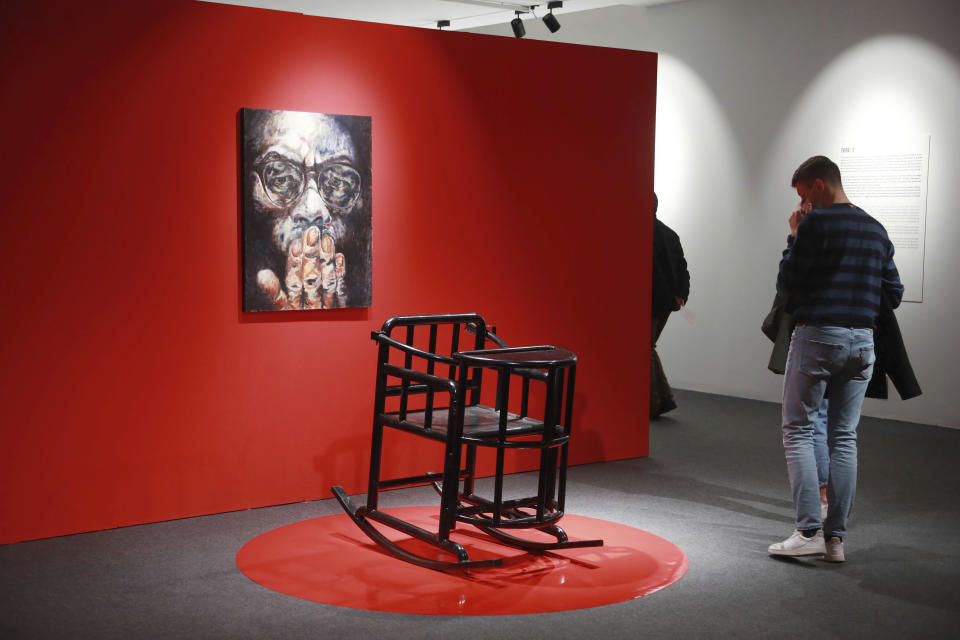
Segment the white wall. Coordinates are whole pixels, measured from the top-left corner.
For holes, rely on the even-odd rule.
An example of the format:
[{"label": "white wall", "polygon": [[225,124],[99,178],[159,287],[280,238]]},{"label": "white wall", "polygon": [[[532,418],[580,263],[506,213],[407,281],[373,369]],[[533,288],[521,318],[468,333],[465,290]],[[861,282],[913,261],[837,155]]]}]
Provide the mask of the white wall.
[{"label": "white wall", "polygon": [[[646,9],[624,6],[561,16],[562,29],[552,36],[542,24],[527,24],[528,37],[659,52],[656,190],[660,199],[660,217],[681,235],[692,276],[689,316],[674,314],[658,346],[670,381],[676,387],[778,402],[781,378],[765,370],[771,345],[758,329],[773,297],[777,266],[787,231],[786,220],[797,199],[789,184],[793,169],[811,154],[837,155],[840,138],[922,134],[931,136],[923,303],[904,303],[897,316],[924,395],[904,403],[892,388],[890,401],[866,401],[865,414],[960,428],[960,393],[955,376],[960,358],[960,335],[955,331],[960,314],[960,109],[960,1],[943,0],[690,0]],[[482,30],[486,33],[508,34],[508,24]],[[523,63],[505,73],[516,77]]]}]

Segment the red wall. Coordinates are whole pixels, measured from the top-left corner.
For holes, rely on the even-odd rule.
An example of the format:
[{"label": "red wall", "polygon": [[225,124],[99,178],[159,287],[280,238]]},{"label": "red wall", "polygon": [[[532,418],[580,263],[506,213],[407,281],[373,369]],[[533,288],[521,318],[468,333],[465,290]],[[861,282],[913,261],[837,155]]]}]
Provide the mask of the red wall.
[{"label": "red wall", "polygon": [[[579,353],[577,424],[571,454],[574,464],[640,456],[648,453],[649,276],[656,58],[654,54],[333,20],[183,0],[123,2],[5,2],[0,10],[0,126],[3,132],[0,256],[4,310],[0,315],[2,430],[0,477],[0,543],[325,497],[334,483],[359,492],[366,476],[375,350],[368,333],[394,314],[478,311],[513,344],[556,343]],[[244,107],[371,115],[373,124],[373,306],[367,310],[246,314],[240,311],[238,110]],[[418,473],[441,463],[431,445],[408,437],[390,471]]]}]

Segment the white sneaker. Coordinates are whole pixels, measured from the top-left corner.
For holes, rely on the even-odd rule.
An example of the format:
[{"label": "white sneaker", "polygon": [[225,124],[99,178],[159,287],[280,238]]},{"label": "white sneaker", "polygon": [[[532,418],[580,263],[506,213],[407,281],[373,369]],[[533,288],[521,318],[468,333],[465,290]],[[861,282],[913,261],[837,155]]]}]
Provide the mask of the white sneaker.
[{"label": "white sneaker", "polygon": [[845,560],[843,542],[840,538],[832,536],[825,541],[825,551],[823,559],[824,561],[833,562],[844,562]]},{"label": "white sneaker", "polygon": [[825,547],[822,529],[818,530],[815,535],[809,538],[804,537],[798,529],[788,538],[781,542],[772,544],[768,548],[769,555],[795,557],[804,556],[825,555]]}]

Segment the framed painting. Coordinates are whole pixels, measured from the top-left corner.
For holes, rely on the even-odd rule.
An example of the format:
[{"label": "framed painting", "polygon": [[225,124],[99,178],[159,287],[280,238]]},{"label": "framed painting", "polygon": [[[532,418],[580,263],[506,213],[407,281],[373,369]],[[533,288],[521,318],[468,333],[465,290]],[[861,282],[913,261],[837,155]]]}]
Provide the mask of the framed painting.
[{"label": "framed painting", "polygon": [[316,310],[371,306],[372,297],[371,117],[242,108],[242,182],[243,266],[242,283],[244,311]]}]

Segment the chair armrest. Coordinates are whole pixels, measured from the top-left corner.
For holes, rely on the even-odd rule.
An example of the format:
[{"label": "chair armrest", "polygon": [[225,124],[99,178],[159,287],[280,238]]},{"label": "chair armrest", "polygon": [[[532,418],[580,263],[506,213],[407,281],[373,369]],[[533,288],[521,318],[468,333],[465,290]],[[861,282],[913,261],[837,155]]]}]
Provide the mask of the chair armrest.
[{"label": "chair armrest", "polygon": [[[493,326],[488,326],[484,337],[502,348],[508,348],[508,344],[496,334],[496,328]],[[464,326],[466,332],[471,335],[476,335],[477,331],[476,325],[472,323],[466,323]]]},{"label": "chair armrest", "polygon": [[433,388],[438,391],[444,391],[449,392],[452,398],[457,394],[457,384],[453,380],[414,370],[404,368],[389,364],[382,365],[386,374],[406,380],[411,380],[425,384]]},{"label": "chair armrest", "polygon": [[406,344],[388,336],[381,332],[371,332],[371,339],[383,343],[385,343],[406,353],[429,360],[449,365],[456,365],[457,363],[452,358],[428,352]]}]

